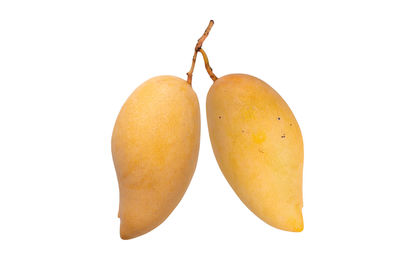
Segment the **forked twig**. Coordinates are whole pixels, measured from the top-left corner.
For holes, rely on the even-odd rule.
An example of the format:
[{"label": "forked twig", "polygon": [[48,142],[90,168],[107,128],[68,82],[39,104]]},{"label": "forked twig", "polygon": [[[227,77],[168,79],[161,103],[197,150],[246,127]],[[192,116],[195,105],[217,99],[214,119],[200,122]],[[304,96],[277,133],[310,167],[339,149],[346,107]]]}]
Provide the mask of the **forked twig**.
[{"label": "forked twig", "polygon": [[[212,73],[212,69],[209,65],[207,56],[202,48],[201,48],[203,43],[209,34],[210,31],[215,21],[211,20],[210,20],[209,24],[204,33],[198,40],[198,41],[195,47],[195,51],[192,60],[192,64],[190,69],[186,76],[188,76],[187,81],[191,86],[192,82],[193,73],[197,57],[197,53],[200,52],[202,53],[204,61],[205,61],[207,71],[212,79],[215,81],[218,78]],[[213,76],[210,75],[212,74]]]}]

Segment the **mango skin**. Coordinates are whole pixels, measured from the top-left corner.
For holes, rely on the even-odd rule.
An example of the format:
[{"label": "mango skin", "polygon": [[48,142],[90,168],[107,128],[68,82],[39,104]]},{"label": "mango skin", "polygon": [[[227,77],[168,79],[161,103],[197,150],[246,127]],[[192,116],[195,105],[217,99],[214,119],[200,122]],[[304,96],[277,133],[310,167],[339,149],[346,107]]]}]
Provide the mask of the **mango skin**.
[{"label": "mango skin", "polygon": [[260,79],[244,74],[232,74],[217,79],[208,92],[207,101],[207,118],[210,137],[214,153],[220,168],[230,185],[245,205],[257,216],[270,225],[283,230],[298,232],[303,231],[303,224],[302,209],[303,205],[302,194],[303,150],[303,141],[299,126],[289,107],[276,91]]},{"label": "mango skin", "polygon": [[196,167],[199,149],[200,137],[200,114],[197,96],[190,85],[182,79],[172,76],[159,76],[146,81],[133,92],[122,107],[115,124],[112,137],[112,153],[119,184],[120,198],[119,212],[120,222],[120,235],[122,239],[130,239],[147,233],[163,222],[175,208],[183,196],[190,182]]}]

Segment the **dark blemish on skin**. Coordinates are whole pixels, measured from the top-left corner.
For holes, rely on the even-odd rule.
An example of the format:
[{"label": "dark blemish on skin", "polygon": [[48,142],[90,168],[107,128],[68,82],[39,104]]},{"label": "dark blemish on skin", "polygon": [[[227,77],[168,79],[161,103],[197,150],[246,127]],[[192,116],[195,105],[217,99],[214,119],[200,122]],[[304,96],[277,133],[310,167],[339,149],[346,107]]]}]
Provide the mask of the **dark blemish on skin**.
[{"label": "dark blemish on skin", "polygon": [[285,138],[287,136],[283,135],[282,134],[281,138]]},{"label": "dark blemish on skin", "polygon": [[240,131],[243,133],[246,131],[242,130]]},{"label": "dark blemish on skin", "polygon": [[276,118],[279,120],[280,120],[280,117]]},{"label": "dark blemish on skin", "polygon": [[290,126],[292,126],[292,123],[290,123]]},{"label": "dark blemish on skin", "polygon": [[219,116],[219,119],[221,119],[221,116]]}]

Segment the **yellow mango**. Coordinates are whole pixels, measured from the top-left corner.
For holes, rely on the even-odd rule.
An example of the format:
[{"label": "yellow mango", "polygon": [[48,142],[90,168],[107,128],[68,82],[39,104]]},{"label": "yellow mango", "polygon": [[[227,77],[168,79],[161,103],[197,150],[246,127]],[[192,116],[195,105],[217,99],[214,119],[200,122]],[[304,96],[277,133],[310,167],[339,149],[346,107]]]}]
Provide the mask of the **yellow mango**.
[{"label": "yellow mango", "polygon": [[215,156],[222,172],[233,189],[246,206],[261,219],[272,226],[283,230],[299,232],[303,230],[302,199],[303,143],[300,128],[294,116],[289,107],[276,91],[263,81],[252,76],[241,74],[232,74],[217,79],[210,89],[207,98],[207,118],[210,138]]},{"label": "yellow mango", "polygon": [[122,107],[115,124],[112,137],[112,153],[118,180],[120,196],[119,214],[120,220],[120,235],[122,239],[130,239],[149,232],[163,222],[175,208],[183,196],[192,178],[197,162],[200,138],[200,116],[198,100],[196,95],[189,83],[179,78],[171,76],[158,76],[143,83],[133,92]]}]

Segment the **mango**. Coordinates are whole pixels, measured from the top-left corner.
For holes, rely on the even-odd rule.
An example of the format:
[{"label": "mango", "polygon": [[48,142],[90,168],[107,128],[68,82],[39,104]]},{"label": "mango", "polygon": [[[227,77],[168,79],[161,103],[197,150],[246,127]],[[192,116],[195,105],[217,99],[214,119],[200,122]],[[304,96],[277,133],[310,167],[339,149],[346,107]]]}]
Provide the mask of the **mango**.
[{"label": "mango", "polygon": [[120,235],[122,239],[130,239],[147,233],[162,223],[176,207],[182,198],[190,182],[196,167],[199,149],[200,137],[200,114],[197,96],[189,83],[177,77],[171,76],[158,76],[143,83],[128,98],[119,113],[112,133],[112,154],[118,181],[120,196],[119,212],[120,222]]},{"label": "mango", "polygon": [[210,137],[214,153],[220,168],[230,185],[241,200],[254,214],[270,225],[283,230],[298,232],[303,230],[302,206],[303,208],[302,186],[303,160],[304,156],[302,135],[295,117],[287,104],[276,91],[260,79],[244,74],[231,74],[217,79],[209,90],[207,97],[207,119]]}]

